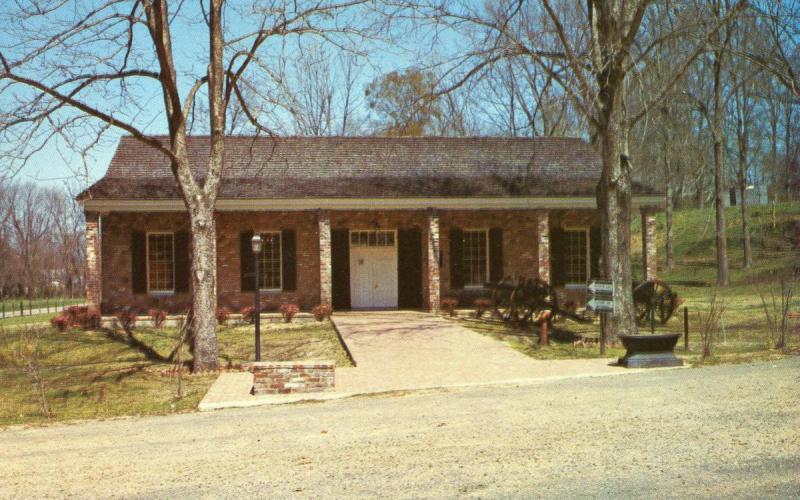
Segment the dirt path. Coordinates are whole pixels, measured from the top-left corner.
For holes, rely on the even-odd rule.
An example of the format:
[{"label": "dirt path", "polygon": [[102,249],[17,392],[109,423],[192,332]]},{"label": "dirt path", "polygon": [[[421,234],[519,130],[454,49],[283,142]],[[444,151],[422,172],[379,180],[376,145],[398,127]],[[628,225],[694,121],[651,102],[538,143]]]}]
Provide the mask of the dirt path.
[{"label": "dirt path", "polygon": [[374,397],[315,404],[259,408],[1,431],[0,439],[0,496],[223,496],[389,496],[393,497],[516,496],[686,497],[703,496],[796,497],[800,489],[800,358],[771,363],[656,372],[619,377],[567,380],[537,386],[469,389],[388,397]]}]

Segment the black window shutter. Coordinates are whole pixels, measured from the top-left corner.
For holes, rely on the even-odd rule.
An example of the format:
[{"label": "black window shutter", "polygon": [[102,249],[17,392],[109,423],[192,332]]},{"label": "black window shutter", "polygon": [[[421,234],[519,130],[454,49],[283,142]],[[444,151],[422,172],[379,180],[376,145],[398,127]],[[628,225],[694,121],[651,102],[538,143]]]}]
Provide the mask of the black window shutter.
[{"label": "black window shutter", "polygon": [[398,229],[398,304],[400,308],[422,308],[422,241],[420,228]]},{"label": "black window shutter", "polygon": [[591,279],[601,279],[604,273],[600,266],[602,251],[601,228],[596,226],[590,228],[590,259]]},{"label": "black window shutter", "polygon": [[282,231],[281,235],[282,261],[282,290],[287,291],[292,291],[296,290],[296,285],[297,279],[296,275],[297,271],[296,258],[296,243],[295,230],[287,229]]},{"label": "black window shutter", "polygon": [[240,266],[241,292],[255,291],[255,278],[254,257],[252,252],[251,241],[255,232],[251,231],[240,232]]},{"label": "black window shutter", "polygon": [[551,282],[552,285],[564,285],[566,282],[566,267],[567,243],[565,231],[558,227],[550,227],[550,250]]},{"label": "black window shutter", "polygon": [[503,236],[501,228],[492,228],[489,232],[489,282],[497,283],[503,280]]},{"label": "black window shutter", "polygon": [[334,310],[345,310],[350,309],[351,305],[350,295],[349,238],[349,231],[346,229],[333,229],[331,235],[332,284],[332,303]]},{"label": "black window shutter", "polygon": [[459,228],[451,228],[449,236],[450,256],[450,288],[455,290],[464,288],[463,263],[463,231]]},{"label": "black window shutter", "polygon": [[132,292],[135,294],[143,294],[147,293],[147,265],[146,261],[147,257],[146,252],[146,233],[141,231],[133,231],[131,237],[131,251],[132,265],[131,276]]},{"label": "black window shutter", "polygon": [[190,235],[188,231],[179,231],[174,234],[174,247],[175,253],[174,257],[175,289],[175,293],[184,293],[189,291],[190,285]]}]

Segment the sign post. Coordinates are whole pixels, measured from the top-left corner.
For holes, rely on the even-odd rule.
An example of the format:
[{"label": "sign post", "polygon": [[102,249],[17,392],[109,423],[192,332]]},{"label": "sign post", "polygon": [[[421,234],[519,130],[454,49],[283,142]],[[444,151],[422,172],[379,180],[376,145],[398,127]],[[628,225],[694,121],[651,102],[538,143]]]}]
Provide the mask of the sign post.
[{"label": "sign post", "polygon": [[607,335],[607,313],[613,312],[615,308],[613,290],[613,283],[609,281],[592,281],[588,286],[587,309],[600,314],[601,337],[600,340],[600,353],[605,354],[606,341]]}]

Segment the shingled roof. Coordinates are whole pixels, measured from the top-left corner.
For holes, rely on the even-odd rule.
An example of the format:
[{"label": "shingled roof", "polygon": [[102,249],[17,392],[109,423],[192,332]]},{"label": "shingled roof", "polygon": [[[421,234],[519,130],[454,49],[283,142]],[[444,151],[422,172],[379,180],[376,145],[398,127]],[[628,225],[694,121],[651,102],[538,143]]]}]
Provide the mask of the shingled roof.
[{"label": "shingled roof", "polygon": [[[599,156],[589,144],[578,138],[416,137],[406,138],[371,137],[265,137],[231,136],[225,141],[225,167],[220,192],[221,199],[258,198],[460,197],[477,196],[594,196],[601,169]],[[167,159],[162,153],[130,137],[122,137],[105,176],[82,194],[79,199],[176,199],[180,196]],[[190,136],[188,140],[189,159],[197,177],[202,177],[207,165],[209,140],[207,136]],[[651,194],[654,190],[636,184],[634,194]]]}]

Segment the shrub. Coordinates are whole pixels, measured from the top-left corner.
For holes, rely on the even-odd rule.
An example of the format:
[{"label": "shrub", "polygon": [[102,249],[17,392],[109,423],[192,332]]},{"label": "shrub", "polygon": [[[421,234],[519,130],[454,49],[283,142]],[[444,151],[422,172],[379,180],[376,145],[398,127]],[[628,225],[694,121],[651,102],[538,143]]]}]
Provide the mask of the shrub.
[{"label": "shrub", "polygon": [[160,328],[167,317],[167,312],[162,309],[150,309],[148,313],[152,320],[155,328]]},{"label": "shrub", "polygon": [[288,323],[292,322],[293,318],[299,311],[298,305],[294,304],[281,304],[280,311],[283,317],[284,322]]},{"label": "shrub", "polygon": [[228,321],[231,311],[226,307],[219,307],[216,311],[216,317],[218,324],[223,325]]},{"label": "shrub", "polygon": [[247,306],[240,309],[240,313],[245,321],[250,323],[254,323],[255,319],[255,306]]},{"label": "shrub", "polygon": [[492,300],[485,298],[479,298],[474,300],[473,305],[475,312],[475,317],[479,319],[482,318],[486,311],[488,311],[492,306]]},{"label": "shrub", "polygon": [[455,309],[458,303],[458,300],[454,298],[446,298],[441,300],[441,306],[442,310],[446,312],[449,316],[454,317],[456,314]]},{"label": "shrub", "polygon": [[67,308],[60,314],[68,320],[68,326],[74,327],[78,327],[84,330],[89,330],[99,328],[101,318],[99,312],[96,308],[85,306],[72,306]]},{"label": "shrub", "polygon": [[322,321],[330,317],[333,311],[331,305],[325,305],[321,304],[316,306],[312,309],[312,313],[316,321]]},{"label": "shrub", "polygon": [[52,325],[58,329],[58,331],[62,333],[66,331],[70,325],[70,320],[68,316],[61,312],[60,314],[50,319],[51,326]]},{"label": "shrub", "polygon": [[131,331],[135,325],[137,317],[136,312],[130,308],[127,307],[122,310],[116,313],[115,317],[116,317],[123,329],[127,332]]}]

